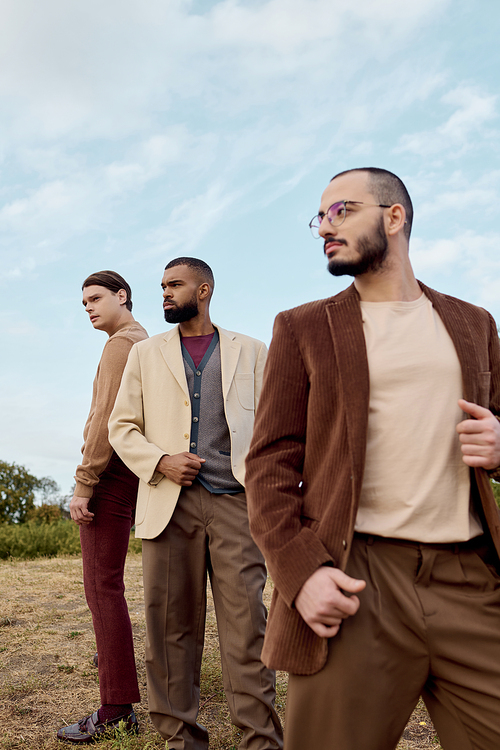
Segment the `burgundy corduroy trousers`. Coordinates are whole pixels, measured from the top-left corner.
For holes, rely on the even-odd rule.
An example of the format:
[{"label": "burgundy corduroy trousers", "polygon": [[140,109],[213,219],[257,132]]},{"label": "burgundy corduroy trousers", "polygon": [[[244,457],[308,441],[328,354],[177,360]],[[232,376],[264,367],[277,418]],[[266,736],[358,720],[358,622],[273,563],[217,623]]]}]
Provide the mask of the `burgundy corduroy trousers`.
[{"label": "burgundy corduroy trousers", "polygon": [[95,514],[92,523],[80,527],[85,595],[92,615],[98,654],[99,685],[102,705],[121,705],[140,701],[135,662],[131,623],[124,593],[124,568],[130,533],[134,520],[138,483],[138,479],[114,452],[106,469],[102,474],[89,505],[89,510]]}]

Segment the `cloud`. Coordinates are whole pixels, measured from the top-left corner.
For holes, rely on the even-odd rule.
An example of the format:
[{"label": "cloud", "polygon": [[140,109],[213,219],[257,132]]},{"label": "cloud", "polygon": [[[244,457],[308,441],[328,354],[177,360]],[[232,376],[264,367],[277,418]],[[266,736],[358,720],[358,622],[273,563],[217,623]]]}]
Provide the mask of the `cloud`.
[{"label": "cloud", "polygon": [[482,139],[494,137],[498,137],[498,132],[494,133],[489,130],[490,123],[498,117],[496,106],[497,97],[480,91],[478,87],[463,84],[449,91],[441,97],[440,103],[456,109],[445,122],[435,128],[407,135],[401,136],[397,152],[409,152],[420,156],[447,155],[453,154],[455,158],[476,147],[476,140],[480,135]]}]

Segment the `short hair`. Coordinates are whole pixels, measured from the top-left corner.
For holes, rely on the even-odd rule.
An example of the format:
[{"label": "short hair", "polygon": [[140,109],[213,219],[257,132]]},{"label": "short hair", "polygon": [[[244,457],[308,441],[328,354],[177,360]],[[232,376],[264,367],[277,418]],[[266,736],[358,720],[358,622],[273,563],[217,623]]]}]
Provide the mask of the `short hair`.
[{"label": "short hair", "polygon": [[396,203],[403,205],[406,215],[406,223],[404,229],[404,233],[407,239],[409,239],[411,231],[413,219],[413,207],[411,199],[407,189],[401,179],[391,172],[385,169],[369,167],[346,170],[335,175],[332,179],[332,181],[338,177],[354,172],[365,172],[368,176],[368,186],[377,201],[382,204],[393,205]]},{"label": "short hair", "polygon": [[122,289],[126,291],[127,296],[126,307],[130,312],[132,309],[132,293],[129,285],[124,278],[114,271],[105,270],[103,271],[94,273],[86,278],[82,285],[82,290],[87,287],[94,285],[103,287],[108,289],[115,294]]},{"label": "short hair", "polygon": [[166,265],[165,270],[178,266],[184,265],[194,270],[203,282],[209,283],[213,291],[215,285],[213,272],[209,265],[202,260],[191,257],[180,257],[172,260]]}]

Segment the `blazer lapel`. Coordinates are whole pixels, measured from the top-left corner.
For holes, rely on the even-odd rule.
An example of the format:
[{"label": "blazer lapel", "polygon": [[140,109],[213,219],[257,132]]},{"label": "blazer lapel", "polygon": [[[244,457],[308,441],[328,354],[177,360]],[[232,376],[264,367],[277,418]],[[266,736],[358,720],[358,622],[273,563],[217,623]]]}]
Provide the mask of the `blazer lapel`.
[{"label": "blazer lapel", "polygon": [[161,345],[160,350],[164,360],[167,366],[185,394],[189,399],[189,393],[181,349],[178,326],[170,331],[164,336],[165,342]]},{"label": "blazer lapel", "polygon": [[438,293],[419,282],[420,286],[431,301],[435,309],[442,320],[454,344],[462,371],[464,399],[478,404],[478,374],[481,370],[478,358],[474,335],[463,309],[458,308],[453,298]]},{"label": "blazer lapel", "polygon": [[366,447],[369,401],[369,380],[368,365],[359,298],[353,285],[345,292],[327,303],[326,310],[336,355],[336,364],[344,400],[348,440],[353,472],[353,495],[358,497],[363,476]]},{"label": "blazer lapel", "polygon": [[225,401],[235,374],[240,354],[241,344],[234,340],[234,335],[217,326],[219,333],[221,363],[222,385],[223,397]]}]

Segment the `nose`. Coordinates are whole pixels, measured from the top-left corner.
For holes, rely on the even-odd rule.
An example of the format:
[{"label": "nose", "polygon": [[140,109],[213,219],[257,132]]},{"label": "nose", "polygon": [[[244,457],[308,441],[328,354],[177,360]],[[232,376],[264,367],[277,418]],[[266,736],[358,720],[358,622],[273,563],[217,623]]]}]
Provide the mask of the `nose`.
[{"label": "nose", "polygon": [[334,235],[337,233],[338,227],[333,227],[325,213],[321,222],[320,226],[318,230],[318,234],[323,238],[329,235]]}]

